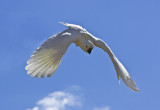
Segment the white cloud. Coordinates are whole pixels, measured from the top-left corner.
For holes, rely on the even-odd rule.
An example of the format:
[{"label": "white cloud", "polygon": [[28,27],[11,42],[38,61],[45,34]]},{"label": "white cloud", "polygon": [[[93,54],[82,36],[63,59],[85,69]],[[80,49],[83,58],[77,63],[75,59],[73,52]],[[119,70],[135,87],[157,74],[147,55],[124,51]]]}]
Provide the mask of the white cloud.
[{"label": "white cloud", "polygon": [[110,110],[110,107],[108,106],[104,106],[106,107],[99,108],[95,108],[92,110]]},{"label": "white cloud", "polygon": [[31,109],[25,109],[28,110],[65,110],[70,107],[80,107],[82,106],[81,99],[79,97],[67,92],[61,91],[56,91],[58,92],[54,92],[50,94],[46,97],[42,99],[37,102],[37,106],[36,106]]},{"label": "white cloud", "polygon": [[[82,105],[84,104],[82,102],[86,99],[82,98],[81,92],[78,96],[77,96],[70,92],[62,91],[57,91],[55,92],[54,92],[50,94],[42,99],[38,101],[37,102],[35,106],[33,108],[27,109],[25,110],[72,110],[70,109],[75,110],[83,109],[88,108],[86,107],[88,106],[84,107],[86,104]],[[72,86],[70,86],[67,91],[69,90],[70,91],[74,92],[75,89],[76,91],[76,95],[78,91],[81,91],[81,88],[79,86],[75,85]],[[98,107],[93,108],[93,110],[110,110],[110,107],[109,106],[105,106],[100,108]]]}]

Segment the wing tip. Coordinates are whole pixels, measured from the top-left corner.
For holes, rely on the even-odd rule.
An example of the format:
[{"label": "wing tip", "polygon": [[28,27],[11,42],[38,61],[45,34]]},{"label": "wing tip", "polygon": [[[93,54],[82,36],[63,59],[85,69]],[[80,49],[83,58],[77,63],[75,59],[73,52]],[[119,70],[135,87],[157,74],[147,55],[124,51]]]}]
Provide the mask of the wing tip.
[{"label": "wing tip", "polygon": [[131,89],[134,90],[136,92],[140,92],[140,90],[136,87],[135,89]]},{"label": "wing tip", "polygon": [[61,24],[66,24],[63,22],[58,22]]},{"label": "wing tip", "polygon": [[138,89],[134,81],[130,78],[128,79],[125,81],[124,81],[128,87],[134,91],[139,92],[140,91],[139,88]]},{"label": "wing tip", "polygon": [[58,22],[61,24],[67,26],[67,23],[63,22]]}]

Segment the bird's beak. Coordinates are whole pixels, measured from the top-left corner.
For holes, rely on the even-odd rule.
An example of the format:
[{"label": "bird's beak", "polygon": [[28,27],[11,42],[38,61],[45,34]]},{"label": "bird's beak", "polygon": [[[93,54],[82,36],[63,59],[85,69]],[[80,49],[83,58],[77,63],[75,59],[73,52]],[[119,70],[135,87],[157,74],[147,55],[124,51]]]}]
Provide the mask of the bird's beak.
[{"label": "bird's beak", "polygon": [[93,48],[89,48],[87,52],[90,54],[91,53]]}]

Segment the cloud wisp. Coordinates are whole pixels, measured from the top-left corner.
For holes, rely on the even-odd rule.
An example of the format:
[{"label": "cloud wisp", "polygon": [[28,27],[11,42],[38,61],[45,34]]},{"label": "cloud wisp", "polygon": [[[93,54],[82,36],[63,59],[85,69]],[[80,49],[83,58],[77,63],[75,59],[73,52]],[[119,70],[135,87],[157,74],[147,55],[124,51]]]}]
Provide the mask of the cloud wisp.
[{"label": "cloud wisp", "polygon": [[[86,105],[84,103],[83,105],[83,100],[85,100],[82,96],[78,95],[78,96],[73,94],[73,93],[65,91],[56,91],[52,93],[42,99],[38,101],[37,101],[36,105],[32,108],[26,109],[27,110],[75,110],[84,109],[87,107],[83,107]],[[103,107],[96,107],[92,109],[94,110],[110,110],[110,107],[109,106],[105,106]],[[70,90],[72,89],[77,91],[81,90],[79,86],[72,86],[68,89]]]},{"label": "cloud wisp", "polygon": [[46,97],[38,101],[36,106],[31,109],[25,109],[28,110],[66,110],[70,107],[80,107],[82,106],[81,99],[79,97],[67,92],[63,91],[57,91],[55,92],[54,92],[50,94]]}]

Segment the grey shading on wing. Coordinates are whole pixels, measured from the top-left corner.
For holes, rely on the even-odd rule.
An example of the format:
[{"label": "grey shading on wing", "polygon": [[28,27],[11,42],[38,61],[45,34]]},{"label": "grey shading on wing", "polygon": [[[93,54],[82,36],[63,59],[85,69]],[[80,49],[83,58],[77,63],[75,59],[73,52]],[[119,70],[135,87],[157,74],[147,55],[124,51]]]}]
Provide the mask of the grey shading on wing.
[{"label": "grey shading on wing", "polygon": [[69,34],[64,34],[64,32],[62,32],[52,36],[47,40],[35,51],[31,57],[27,62],[28,65],[24,68],[29,72],[26,72],[32,76],[35,76],[36,78],[41,77],[43,77],[42,78],[47,76],[49,77],[53,75],[56,71],[60,63],[62,58],[66,51],[69,45],[65,45],[65,41],[68,35]]}]

